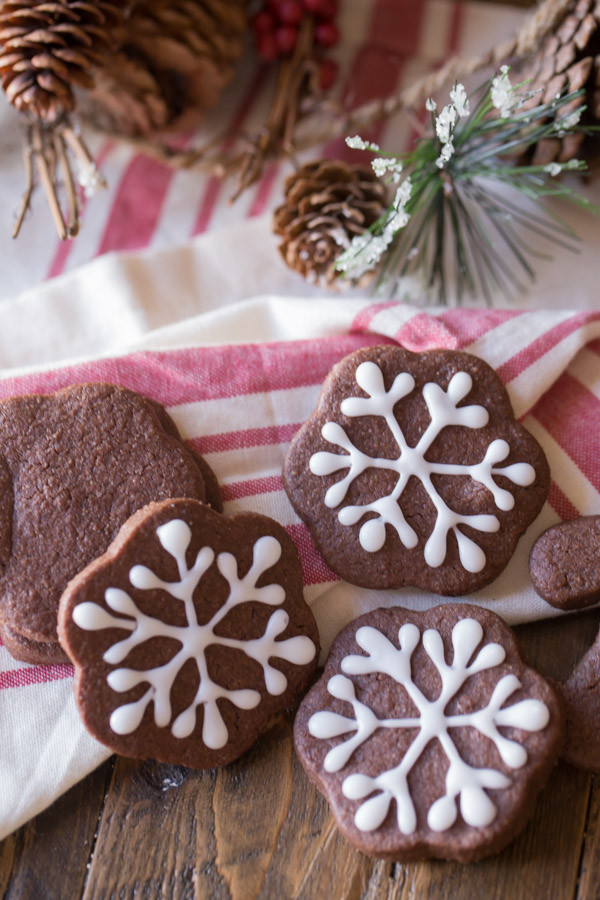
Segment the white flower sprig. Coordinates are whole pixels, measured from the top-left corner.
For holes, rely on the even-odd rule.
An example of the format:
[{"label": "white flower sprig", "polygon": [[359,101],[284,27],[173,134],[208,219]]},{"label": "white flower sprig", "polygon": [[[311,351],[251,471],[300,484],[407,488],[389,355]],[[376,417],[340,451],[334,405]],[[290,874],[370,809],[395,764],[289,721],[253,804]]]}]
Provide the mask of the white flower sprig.
[{"label": "white flower sprig", "polygon": [[450,93],[451,104],[445,105],[438,117],[433,116],[437,109],[437,103],[430,97],[426,102],[426,109],[432,113],[435,132],[441,144],[440,153],[436,161],[436,166],[441,169],[448,163],[455,151],[453,140],[454,129],[459,119],[468,117],[470,113],[470,105],[464,85],[456,83]]},{"label": "white flower sprig", "polygon": [[[405,155],[384,155],[379,146],[356,135],[345,139],[348,146],[376,154],[371,164],[376,175],[396,187],[392,204],[364,234],[354,237],[336,262],[336,270],[347,280],[356,283],[367,273],[379,268],[378,287],[396,288],[400,279],[412,278],[417,271],[424,273],[427,289],[436,291],[438,300],[446,301],[449,282],[453,282],[458,303],[465,294],[483,294],[490,303],[494,292],[514,293],[522,288],[519,271],[533,279],[534,271],[527,257],[539,255],[518,232],[525,229],[564,246],[575,235],[559,219],[539,209],[545,196],[561,197],[596,212],[590,202],[556,179],[565,171],[585,170],[585,162],[531,164],[524,162],[528,151],[541,140],[581,128],[580,120],[584,105],[572,111],[583,99],[583,90],[555,97],[548,103],[533,104],[534,93],[523,84],[512,85],[508,67],[504,67],[470,98],[461,83],[455,83],[440,113],[435,98],[428,98],[424,106],[431,115],[431,134],[417,141],[415,149]],[[511,188],[536,205],[529,212],[510,198]]]},{"label": "white flower sprig", "polygon": [[496,76],[492,79],[490,94],[492,104],[499,114],[500,118],[505,119],[509,118],[512,112],[519,107],[522,101],[518,93],[513,86],[508,75],[509,67],[503,64],[500,69],[500,74]]},{"label": "white flower sprig", "polygon": [[380,232],[376,235],[372,235],[368,232],[354,237],[349,246],[338,258],[336,262],[336,269],[355,281],[359,281],[365,274],[376,266],[400,229],[405,227],[411,217],[406,209],[411,194],[412,186],[408,177],[397,190],[392,205],[388,210]]}]

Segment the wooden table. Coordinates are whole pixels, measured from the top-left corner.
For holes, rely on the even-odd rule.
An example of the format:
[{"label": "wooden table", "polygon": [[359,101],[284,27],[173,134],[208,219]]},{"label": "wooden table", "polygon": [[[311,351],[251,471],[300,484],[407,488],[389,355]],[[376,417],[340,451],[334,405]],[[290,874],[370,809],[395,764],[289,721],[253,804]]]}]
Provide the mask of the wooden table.
[{"label": "wooden table", "polygon": [[[404,865],[371,860],[349,847],[337,832],[324,799],[308,781],[292,750],[291,716],[282,719],[239,761],[220,770],[198,772],[161,764],[112,758],[47,810],[0,844],[0,888],[4,897],[37,900],[45,898],[175,898],[232,898],[238,900],[253,898],[329,898],[426,900],[517,900],[598,900],[600,896],[600,780],[560,763],[540,797],[528,826],[504,852],[480,863],[467,865],[439,862]],[[591,643],[600,624],[600,610],[517,628],[519,643],[527,659],[548,677],[563,678]]]}]

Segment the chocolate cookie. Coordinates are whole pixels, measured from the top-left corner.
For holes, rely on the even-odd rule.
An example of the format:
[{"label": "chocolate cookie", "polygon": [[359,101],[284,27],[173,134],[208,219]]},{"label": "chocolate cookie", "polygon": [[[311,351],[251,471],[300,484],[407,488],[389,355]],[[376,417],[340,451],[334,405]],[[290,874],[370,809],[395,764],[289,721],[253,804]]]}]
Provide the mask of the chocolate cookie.
[{"label": "chocolate cookie", "polygon": [[551,605],[564,610],[581,609],[592,605],[600,601],[600,515],[577,518],[552,526],[537,539],[531,551],[529,561],[530,576],[536,592]]},{"label": "chocolate cookie", "polygon": [[582,658],[573,671],[567,682],[560,686],[564,702],[566,717],[566,740],[562,757],[571,764],[582,769],[592,771],[600,771],[600,631],[593,645]]},{"label": "chocolate cookie", "polygon": [[551,686],[520,660],[512,632],[498,616],[476,606],[445,604],[422,614],[402,608],[379,609],[356,619],[335,638],[323,675],[301,703],[294,726],[295,747],[308,774],[328,800],[338,827],[349,841],[365,853],[392,860],[405,861],[430,857],[471,861],[501,850],[530,817],[534,799],[556,761],[562,739],[562,709]]},{"label": "chocolate cookie", "polygon": [[203,768],[228,763],[243,753],[266,728],[273,716],[299,697],[311,679],[318,660],[318,633],[313,615],[303,599],[301,565],[293,543],[280,525],[265,516],[246,514],[226,518],[197,501],[180,499],[151,504],[134,515],[123,527],[106,553],[73,579],[60,601],[59,639],[74,664],[76,700],[85,725],[95,737],[120,754]]},{"label": "chocolate cookie", "polygon": [[0,632],[9,651],[18,658],[33,662],[56,662],[62,657],[55,629],[59,597],[73,575],[103,552],[132,513],[149,502],[175,496],[189,496],[221,506],[217,483],[207,464],[182,444],[173,422],[162,407],[127,390],[108,384],[81,384],[47,395],[20,396],[0,402],[0,621]]},{"label": "chocolate cookie", "polygon": [[358,350],[340,362],[327,377],[316,410],[292,441],[283,469],[284,486],[296,512],[307,524],[318,547],[330,567],[347,581],[363,587],[388,588],[413,585],[445,595],[457,595],[477,590],[498,576],[515,550],[518,539],[540,511],[549,490],[549,468],[537,441],[515,420],[505,388],[488,364],[468,354],[444,350],[413,353],[397,347],[385,346]]}]

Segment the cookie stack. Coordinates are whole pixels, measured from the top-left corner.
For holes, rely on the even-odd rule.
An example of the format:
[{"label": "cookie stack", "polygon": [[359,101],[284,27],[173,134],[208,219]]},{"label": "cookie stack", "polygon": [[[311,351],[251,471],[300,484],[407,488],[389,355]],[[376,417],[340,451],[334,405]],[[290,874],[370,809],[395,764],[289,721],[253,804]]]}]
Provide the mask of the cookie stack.
[{"label": "cookie stack", "polygon": [[[117,753],[202,768],[226,764],[241,755],[283,710],[303,697],[315,673],[319,652],[318,628],[303,595],[302,568],[293,540],[276,521],[256,514],[223,516],[218,482],[206,462],[184,445],[164,408],[121,387],[84,383],[47,396],[20,397],[0,403],[0,498],[4,526],[0,535],[0,629],[5,646],[18,658],[36,662],[73,661],[78,708],[88,731]],[[328,799],[338,826],[351,843],[369,854],[400,861],[434,857],[470,861],[500,850],[521,829],[564,744],[563,700],[575,723],[578,685],[593,682],[600,644],[562,693],[521,661],[512,632],[498,616],[473,604],[446,602],[422,614],[397,606],[368,613],[347,625],[334,642],[323,675],[301,702],[294,729],[296,750],[309,776]],[[448,598],[472,592],[496,579],[546,500],[551,474],[539,443],[515,420],[504,385],[487,364],[465,353],[439,350],[417,354],[387,345],[360,350],[338,363],[326,380],[317,408],[290,444],[283,471],[284,488],[329,566],[350,583],[378,590],[412,585]],[[590,740],[571,758],[589,767],[600,763],[589,751],[600,703],[597,697]]]},{"label": "cookie stack", "polygon": [[135,511],[152,501],[181,496],[192,497],[221,510],[220,494],[216,478],[205,461],[182,443],[176,428],[163,407],[123,388],[97,383],[72,386],[53,394],[15,397],[0,403],[0,501],[2,508],[0,539],[1,580],[0,585],[0,633],[3,643],[16,659],[44,664],[69,660],[58,642],[57,619],[60,596],[71,578],[106,549],[124,523]]}]

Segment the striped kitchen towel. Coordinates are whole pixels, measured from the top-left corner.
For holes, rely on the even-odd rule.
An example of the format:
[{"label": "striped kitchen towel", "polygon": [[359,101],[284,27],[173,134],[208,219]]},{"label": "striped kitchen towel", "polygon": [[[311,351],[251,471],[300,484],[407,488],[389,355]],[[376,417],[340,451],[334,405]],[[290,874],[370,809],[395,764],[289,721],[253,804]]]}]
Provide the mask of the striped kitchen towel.
[{"label": "striped kitchen towel", "polygon": [[[315,338],[307,340],[158,348],[131,352],[45,370],[23,372],[0,380],[0,396],[52,391],[76,382],[100,380],[121,384],[165,405],[189,444],[206,456],[222,484],[226,513],[249,510],[267,514],[282,522],[297,545],[303,565],[306,598],[316,615],[325,649],[346,621],[376,606],[400,603],[420,610],[439,602],[439,598],[414,589],[380,592],[355,588],[338,579],[326,566],[281,489],[281,468],[289,440],[315,406],[322,380],[334,363],[357,348],[381,342],[396,342],[414,351],[437,347],[469,350],[492,363],[508,387],[516,413],[543,446],[551,464],[552,484],[548,503],[523,539],[503,576],[468,600],[494,609],[512,623],[537,619],[557,612],[537,598],[528,582],[527,557],[533,539],[557,519],[600,511],[600,312],[487,310],[420,310],[397,303],[352,302],[342,333],[333,334],[314,300],[297,301],[286,307],[286,299],[268,301],[273,321],[287,309],[287,328],[311,320]],[[70,666],[30,666],[16,662],[0,647],[0,837],[19,826],[106,758],[107,752],[84,732],[74,708]],[[202,317],[188,325],[189,334],[202,333]],[[339,306],[338,322],[345,317]]]}]

